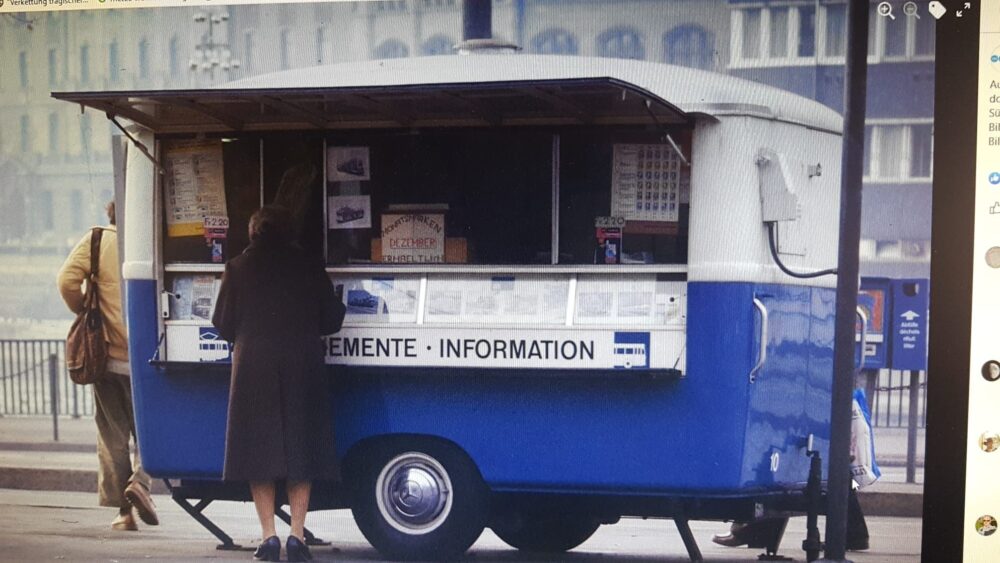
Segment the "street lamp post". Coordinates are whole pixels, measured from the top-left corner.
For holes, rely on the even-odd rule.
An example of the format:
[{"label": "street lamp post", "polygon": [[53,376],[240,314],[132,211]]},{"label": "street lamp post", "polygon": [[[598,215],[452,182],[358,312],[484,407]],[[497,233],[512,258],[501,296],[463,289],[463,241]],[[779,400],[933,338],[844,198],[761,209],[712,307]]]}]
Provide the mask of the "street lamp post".
[{"label": "street lamp post", "polygon": [[231,71],[238,69],[241,65],[240,61],[232,56],[227,38],[217,40],[215,35],[217,31],[222,35],[228,35],[228,30],[224,31],[220,28],[230,20],[228,12],[222,12],[197,12],[193,17],[193,21],[200,26],[205,26],[199,42],[194,46],[194,53],[189,62],[189,70],[194,73],[196,82],[203,76],[207,76],[211,84],[215,82],[217,69],[227,75]]}]

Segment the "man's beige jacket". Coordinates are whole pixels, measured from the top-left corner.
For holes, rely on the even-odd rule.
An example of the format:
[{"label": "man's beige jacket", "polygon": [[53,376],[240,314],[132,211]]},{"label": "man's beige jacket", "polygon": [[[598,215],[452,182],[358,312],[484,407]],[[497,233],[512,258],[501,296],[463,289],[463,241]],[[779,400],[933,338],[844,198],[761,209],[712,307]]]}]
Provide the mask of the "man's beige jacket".
[{"label": "man's beige jacket", "polygon": [[[99,290],[99,305],[103,315],[109,356],[115,360],[128,361],[128,350],[127,337],[122,310],[121,289],[116,227],[112,226],[105,226],[101,241],[97,283]],[[90,274],[91,265],[90,246],[92,231],[88,231],[71,252],[59,271],[57,281],[61,296],[71,311],[76,314],[83,310],[84,292],[84,283]]]}]

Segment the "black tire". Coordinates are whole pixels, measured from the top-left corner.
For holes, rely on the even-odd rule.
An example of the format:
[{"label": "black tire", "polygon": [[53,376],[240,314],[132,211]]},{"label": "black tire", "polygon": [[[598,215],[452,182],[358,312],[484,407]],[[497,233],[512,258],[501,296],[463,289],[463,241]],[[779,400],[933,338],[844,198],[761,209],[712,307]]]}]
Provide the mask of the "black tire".
[{"label": "black tire", "polygon": [[386,558],[401,560],[452,560],[461,556],[482,535],[488,515],[488,491],[476,466],[462,450],[447,443],[425,439],[411,439],[382,444],[365,450],[357,464],[352,511],[356,522],[366,539]]},{"label": "black tire", "polygon": [[549,511],[539,512],[521,511],[495,520],[490,526],[499,538],[511,546],[521,551],[552,554],[566,552],[582,544],[593,535],[600,526],[597,519],[578,514]]}]

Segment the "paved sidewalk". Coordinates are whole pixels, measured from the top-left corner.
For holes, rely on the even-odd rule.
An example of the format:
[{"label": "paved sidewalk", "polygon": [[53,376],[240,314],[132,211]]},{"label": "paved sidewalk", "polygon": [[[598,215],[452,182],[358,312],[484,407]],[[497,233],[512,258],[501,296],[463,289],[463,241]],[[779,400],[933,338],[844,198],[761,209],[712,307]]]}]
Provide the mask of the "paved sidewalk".
[{"label": "paved sidewalk", "polygon": [[[250,551],[217,551],[215,539],[167,497],[155,496],[162,525],[153,528],[140,524],[139,532],[114,532],[108,526],[114,510],[94,506],[94,496],[85,493],[0,490],[0,561],[55,561],[93,562],[160,561],[250,561]],[[668,520],[623,519],[620,523],[601,527],[594,536],[571,552],[547,557],[525,554],[506,546],[491,530],[486,530],[463,559],[480,563],[544,561],[559,562],[681,563],[689,560],[675,526]],[[870,517],[871,550],[847,554],[854,563],[915,563],[920,560],[921,526],[919,519]],[[348,510],[310,512],[306,525],[318,536],[332,542],[332,546],[312,548],[316,561],[382,561],[355,525]],[[222,502],[209,507],[210,517],[244,547],[256,546],[260,535],[251,503]],[[726,525],[718,522],[691,522],[691,529],[707,562],[756,563],[760,549],[727,548],[711,543],[711,536],[726,529]],[[800,547],[805,535],[805,517],[793,518],[787,528],[780,553],[800,562],[806,560]],[[289,530],[280,522],[276,531],[283,539]]]},{"label": "paved sidewalk", "polygon": [[[0,488],[30,490],[96,492],[96,429],[93,419],[89,417],[59,419],[60,442],[53,442],[51,417],[0,417]],[[918,455],[917,484],[907,484],[905,480],[906,429],[878,429],[875,433],[876,446],[883,474],[882,479],[860,492],[859,497],[866,515],[920,517],[922,510],[923,455]],[[154,492],[165,493],[166,489],[160,481],[154,479]],[[923,444],[922,429],[919,443]]]}]

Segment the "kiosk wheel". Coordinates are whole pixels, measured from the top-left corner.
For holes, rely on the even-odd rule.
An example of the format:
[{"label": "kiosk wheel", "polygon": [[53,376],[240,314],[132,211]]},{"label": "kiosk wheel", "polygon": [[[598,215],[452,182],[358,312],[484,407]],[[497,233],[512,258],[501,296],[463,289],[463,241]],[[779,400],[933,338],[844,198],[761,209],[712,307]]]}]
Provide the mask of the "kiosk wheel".
[{"label": "kiosk wheel", "polygon": [[464,452],[449,444],[428,440],[392,444],[370,450],[360,468],[352,510],[356,523],[368,541],[386,558],[405,560],[448,560],[458,558],[477,540],[486,526],[488,493],[477,468]]},{"label": "kiosk wheel", "polygon": [[498,519],[490,525],[498,537],[510,546],[522,551],[552,554],[566,552],[582,544],[593,535],[600,526],[600,522],[585,515],[576,515],[552,511],[518,511],[517,513]]}]

